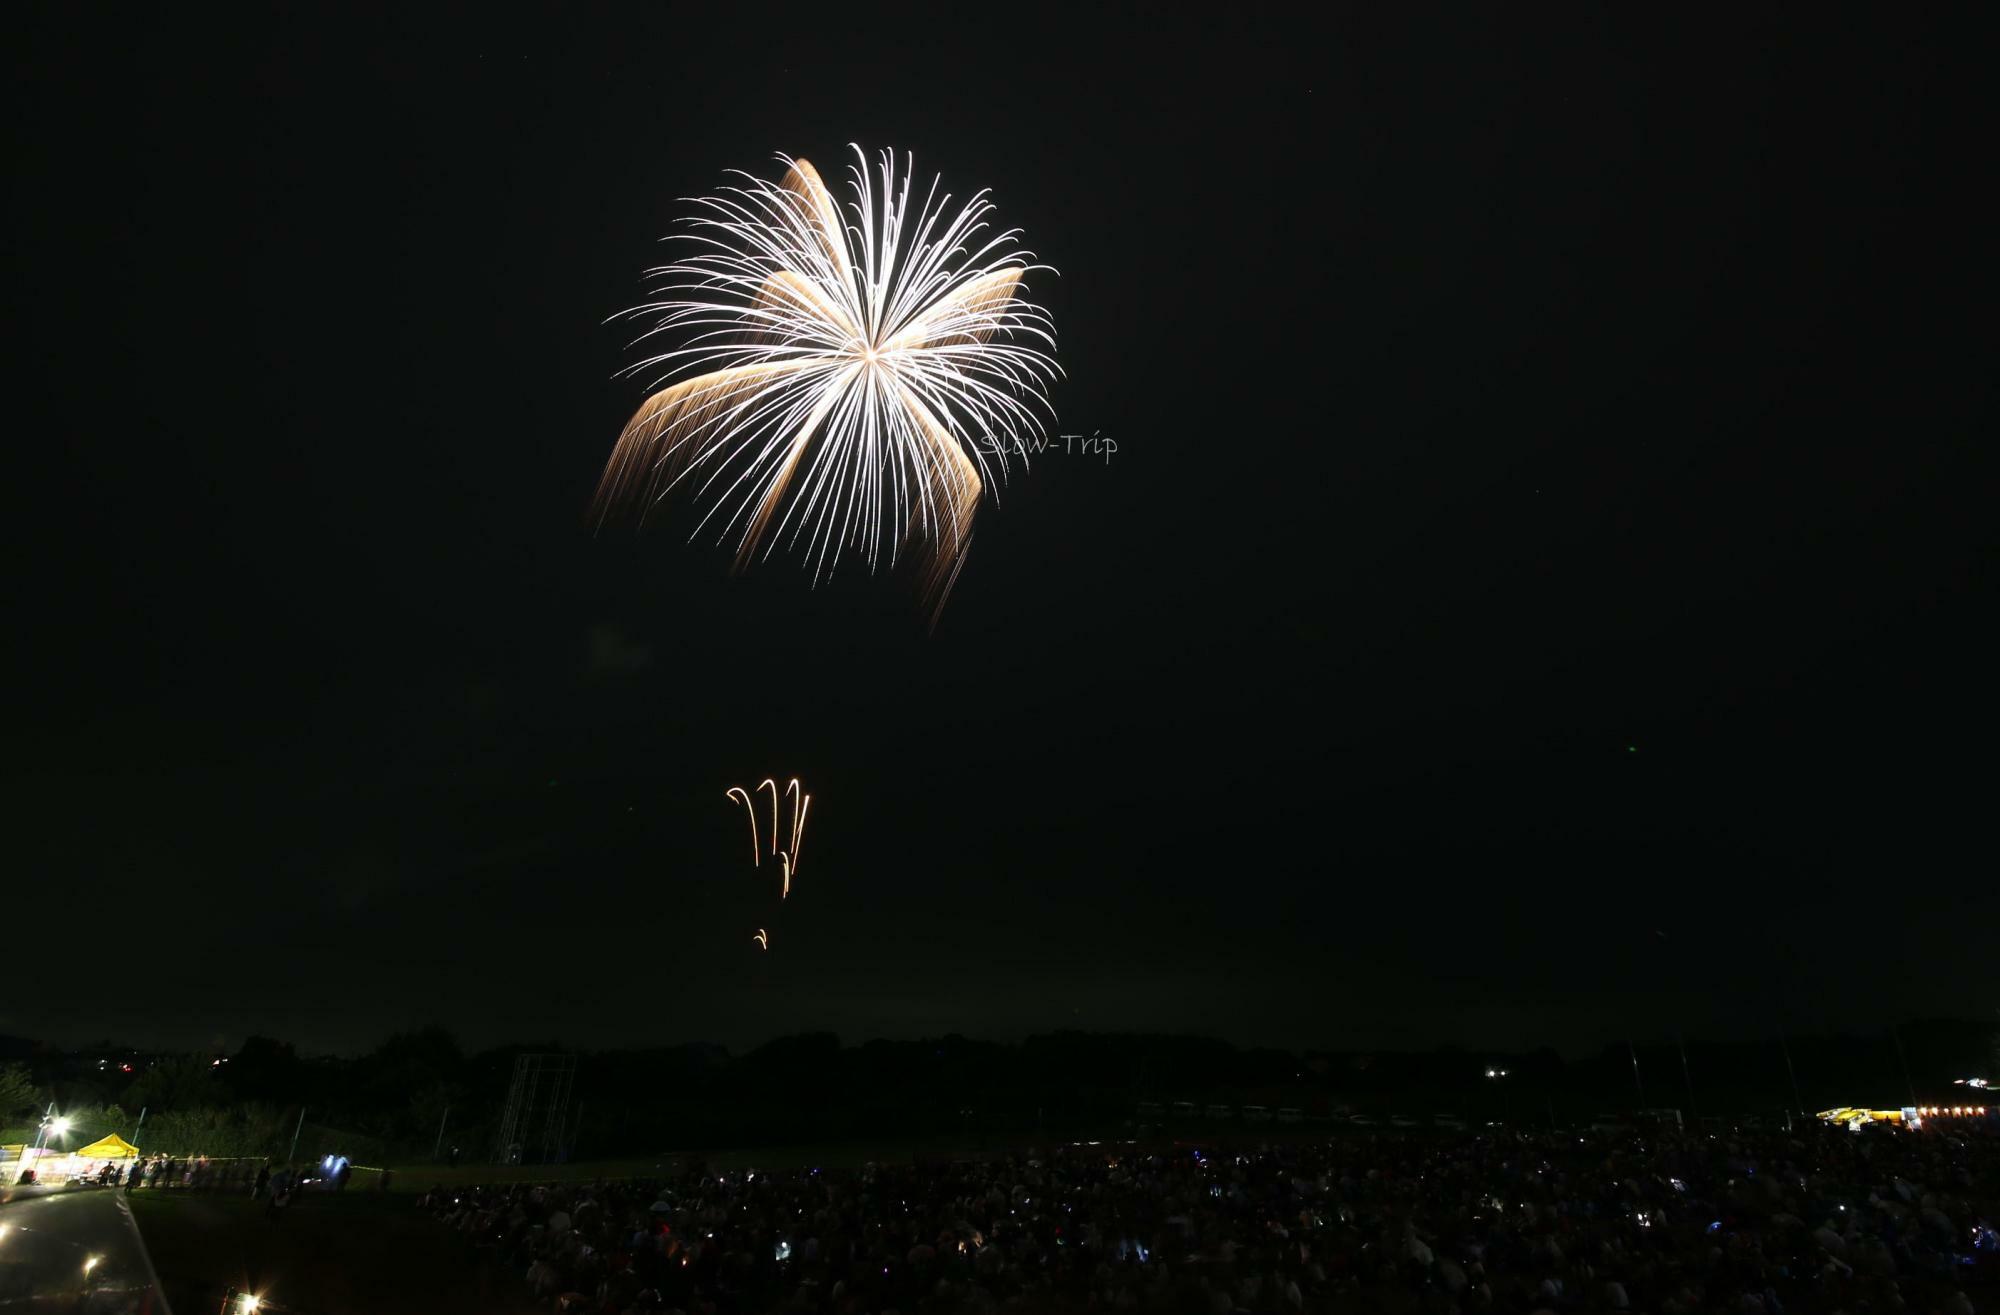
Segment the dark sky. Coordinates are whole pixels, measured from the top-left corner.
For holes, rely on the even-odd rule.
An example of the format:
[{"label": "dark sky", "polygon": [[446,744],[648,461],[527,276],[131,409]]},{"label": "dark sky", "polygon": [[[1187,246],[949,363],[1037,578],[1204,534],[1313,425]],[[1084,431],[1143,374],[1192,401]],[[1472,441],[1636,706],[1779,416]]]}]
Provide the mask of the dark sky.
[{"label": "dark sky", "polygon": [[[1590,1045],[1627,1035],[1738,1035],[1994,1009],[1992,506],[1991,152],[1979,77],[1950,59],[1972,36],[1905,13],[1665,20],[1579,9],[1387,18],[1368,5],[1308,28],[1249,5],[1199,19],[1155,8],[828,10],[806,27],[758,5],[498,15],[483,5],[383,20],[337,10],[93,20],[54,6],[19,20],[11,50],[12,299],[8,960],[0,1032],[180,1045],[272,1032],[312,1049],[356,1047],[435,1019],[469,1042],[753,1043],[790,1030],[1009,1037],[1060,1027],[1186,1031],[1295,1046]],[[983,185],[1060,276],[1037,285],[1060,330],[1059,428],[1115,438],[1111,460],[1050,455],[1004,487],[934,636],[903,579],[850,572],[817,590],[788,562],[739,579],[673,515],[650,532],[592,535],[585,506],[619,426],[642,397],[617,326],[687,197],[785,151],[837,167],[849,141],[903,149],[961,193]],[[721,792],[771,773],[802,775],[816,796],[799,884],[781,912],[744,868],[742,819]]]}]

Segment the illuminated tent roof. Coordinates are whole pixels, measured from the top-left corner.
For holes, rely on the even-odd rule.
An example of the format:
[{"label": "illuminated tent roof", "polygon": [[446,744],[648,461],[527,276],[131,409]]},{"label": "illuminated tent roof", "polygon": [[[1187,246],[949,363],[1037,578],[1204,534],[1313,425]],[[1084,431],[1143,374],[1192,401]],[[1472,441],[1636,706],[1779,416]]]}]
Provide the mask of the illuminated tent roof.
[{"label": "illuminated tent roof", "polygon": [[87,1146],[78,1149],[72,1153],[79,1158],[100,1160],[137,1157],[139,1150],[116,1134],[111,1134]]}]

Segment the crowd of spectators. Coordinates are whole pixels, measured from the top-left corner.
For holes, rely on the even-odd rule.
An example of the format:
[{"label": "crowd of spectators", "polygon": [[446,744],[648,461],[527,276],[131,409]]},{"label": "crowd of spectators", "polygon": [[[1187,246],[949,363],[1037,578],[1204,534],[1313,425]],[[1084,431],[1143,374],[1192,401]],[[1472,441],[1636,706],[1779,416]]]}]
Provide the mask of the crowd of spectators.
[{"label": "crowd of spectators", "polygon": [[216,1160],[206,1156],[180,1157],[156,1155],[123,1161],[106,1161],[86,1171],[73,1180],[76,1184],[126,1188],[232,1190],[249,1183],[256,1172],[253,1162],[242,1160]]},{"label": "crowd of spectators", "polygon": [[516,1270],[534,1295],[559,1312],[815,1313],[1133,1310],[1191,1315],[1310,1312],[1764,1312],[1964,1312],[2000,1308],[2000,1242],[1993,1230],[2000,1191],[2000,1137],[1987,1127],[1857,1134],[1815,1126],[1792,1133],[1500,1133],[1355,1137],[1238,1149],[1085,1145],[969,1162],[776,1172],[686,1172],[668,1181],[435,1188],[422,1201],[444,1224]]}]

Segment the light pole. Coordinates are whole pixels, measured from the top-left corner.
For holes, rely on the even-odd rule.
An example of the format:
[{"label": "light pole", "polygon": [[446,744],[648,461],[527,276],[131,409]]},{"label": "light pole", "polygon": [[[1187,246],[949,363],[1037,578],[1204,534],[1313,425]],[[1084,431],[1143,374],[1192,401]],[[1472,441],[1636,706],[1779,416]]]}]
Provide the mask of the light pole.
[{"label": "light pole", "polygon": [[1917,1099],[1898,1026],[1892,1023],[1891,1031],[1899,1061],[1905,1079],[1911,1105],[1917,1104]]},{"label": "light pole", "polygon": [[1778,1030],[1778,1038],[1788,1074],[1792,1096],[1792,1109],[1788,1110],[1786,1122],[1788,1131],[1790,1130],[1792,1113],[1796,1112],[1803,1115],[1805,1111],[1797,1081],[1795,1068],[1784,1031],[1781,1026]]},{"label": "light pole", "polygon": [[[57,1117],[54,1112],[55,1106],[51,1101],[39,1126],[32,1158],[38,1162],[42,1151],[46,1144],[48,1135],[52,1132],[59,1136],[67,1132],[71,1123],[66,1117]],[[25,1156],[21,1173],[25,1174],[30,1169]],[[40,1172],[36,1170],[38,1182]],[[21,1175],[17,1175],[17,1186]]]}]

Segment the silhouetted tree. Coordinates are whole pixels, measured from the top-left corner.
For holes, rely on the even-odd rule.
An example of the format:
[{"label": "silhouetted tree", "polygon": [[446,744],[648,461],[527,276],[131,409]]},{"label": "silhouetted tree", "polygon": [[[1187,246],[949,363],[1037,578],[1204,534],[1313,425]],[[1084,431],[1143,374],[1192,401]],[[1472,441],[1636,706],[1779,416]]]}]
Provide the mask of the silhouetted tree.
[{"label": "silhouetted tree", "polygon": [[15,1116],[29,1112],[36,1105],[36,1087],[25,1064],[10,1064],[0,1067],[0,1123],[4,1123]]},{"label": "silhouetted tree", "polygon": [[164,1059],[150,1067],[134,1081],[123,1103],[157,1111],[176,1110],[192,1110],[221,1103],[224,1093],[212,1060],[205,1056],[195,1055]]},{"label": "silhouetted tree", "polygon": [[242,1099],[283,1102],[298,1099],[304,1078],[304,1067],[292,1045],[264,1036],[250,1036],[222,1070],[222,1075],[233,1093]]}]

